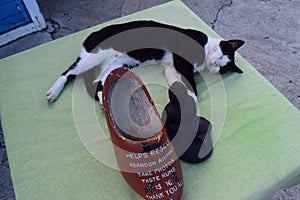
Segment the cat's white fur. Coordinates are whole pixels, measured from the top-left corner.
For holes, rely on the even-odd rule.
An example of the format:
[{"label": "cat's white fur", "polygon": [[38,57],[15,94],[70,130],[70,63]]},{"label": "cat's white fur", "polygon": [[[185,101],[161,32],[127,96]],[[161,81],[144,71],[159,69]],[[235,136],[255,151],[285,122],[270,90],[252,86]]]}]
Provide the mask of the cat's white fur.
[{"label": "cat's white fur", "polygon": [[205,61],[205,67],[212,73],[218,73],[221,67],[222,67],[228,63],[230,61],[227,55],[223,55],[223,54],[219,45],[221,40],[222,39],[211,38],[213,37],[208,37],[208,41],[204,48],[205,48],[205,52],[206,56]]},{"label": "cat's white fur", "polygon": [[[162,60],[153,60],[142,63],[130,57],[125,53],[120,52],[113,49],[99,49],[96,53],[88,53],[83,46],[80,54],[80,58],[81,58],[76,67],[68,71],[64,76],[60,76],[49,90],[46,95],[47,101],[52,102],[56,100],[66,84],[68,75],[78,75],[91,69],[95,67],[100,67],[100,76],[94,81],[97,82],[102,81],[103,85],[109,74],[112,70],[122,66],[124,62],[133,66],[137,64],[142,66],[149,64],[159,64],[164,66],[164,73],[167,79],[169,85],[172,85],[175,81],[179,81],[183,83],[181,76],[175,69],[173,62],[173,54],[169,52],[165,54]],[[221,67],[225,65],[229,60],[228,56],[224,56],[219,46],[220,40],[214,38],[208,37],[208,41],[205,47],[205,63],[199,66],[195,65],[196,71],[202,71],[205,67],[212,73],[218,73]],[[102,103],[102,93],[100,90],[97,94],[101,105]],[[197,102],[197,96],[192,92],[188,90],[188,94],[194,98]]]}]

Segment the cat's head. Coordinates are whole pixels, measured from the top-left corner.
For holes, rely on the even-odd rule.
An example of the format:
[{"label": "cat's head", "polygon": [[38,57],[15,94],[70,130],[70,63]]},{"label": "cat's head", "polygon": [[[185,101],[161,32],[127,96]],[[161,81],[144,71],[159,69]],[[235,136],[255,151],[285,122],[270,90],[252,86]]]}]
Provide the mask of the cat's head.
[{"label": "cat's head", "polygon": [[210,45],[210,49],[208,51],[207,58],[206,56],[205,64],[208,69],[211,73],[219,73],[224,74],[225,72],[230,71],[240,73],[244,73],[241,69],[236,66],[234,59],[234,55],[236,50],[242,46],[245,42],[241,40],[218,40],[216,41]]}]

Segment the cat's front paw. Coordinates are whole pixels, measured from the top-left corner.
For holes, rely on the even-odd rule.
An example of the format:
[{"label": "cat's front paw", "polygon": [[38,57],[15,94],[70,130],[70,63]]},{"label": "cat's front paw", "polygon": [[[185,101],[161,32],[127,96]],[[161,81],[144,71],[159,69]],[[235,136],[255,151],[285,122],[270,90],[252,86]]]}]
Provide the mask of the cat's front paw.
[{"label": "cat's front paw", "polygon": [[51,103],[55,101],[57,99],[58,95],[50,89],[46,94],[46,98],[49,103]]},{"label": "cat's front paw", "polygon": [[51,103],[55,101],[58,97],[60,93],[60,91],[55,88],[51,87],[47,93],[46,94],[46,98],[49,103]]},{"label": "cat's front paw", "polygon": [[66,78],[64,77],[59,77],[53,85],[48,91],[46,94],[46,99],[51,103],[55,101],[56,100],[63,89],[66,82]]}]

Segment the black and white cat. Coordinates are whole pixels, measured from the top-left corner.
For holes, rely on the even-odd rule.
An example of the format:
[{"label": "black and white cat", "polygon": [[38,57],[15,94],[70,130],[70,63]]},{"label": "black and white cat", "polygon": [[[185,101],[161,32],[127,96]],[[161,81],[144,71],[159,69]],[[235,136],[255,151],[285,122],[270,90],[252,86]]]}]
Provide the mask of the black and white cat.
[{"label": "black and white cat", "polygon": [[[108,26],[100,30],[89,35],[84,42],[79,56],[75,62],[63,73],[59,77],[47,93],[46,97],[49,102],[54,102],[58,97],[65,85],[71,78],[80,74],[86,74],[96,67],[100,67],[100,75],[94,80],[86,76],[85,81],[89,94],[102,103],[102,85],[109,74],[114,69],[120,67],[127,67],[131,68],[148,64],[159,64],[164,66],[164,73],[169,85],[172,85],[176,80],[191,86],[187,93],[196,100],[197,96],[196,84],[194,78],[194,73],[202,70],[206,68],[212,73],[224,73],[228,71],[243,73],[236,65],[234,61],[234,55],[236,50],[245,43],[241,40],[224,40],[212,38],[197,30],[185,29],[152,21],[134,21],[126,23]],[[103,41],[117,34],[130,30],[144,27],[156,27],[176,31],[193,39],[204,48],[205,54],[205,59],[203,65],[192,64],[182,57],[166,49],[146,48],[139,49],[126,52],[119,51],[117,47],[112,46],[104,47],[100,45]],[[179,43],[185,41],[175,41]]]}]

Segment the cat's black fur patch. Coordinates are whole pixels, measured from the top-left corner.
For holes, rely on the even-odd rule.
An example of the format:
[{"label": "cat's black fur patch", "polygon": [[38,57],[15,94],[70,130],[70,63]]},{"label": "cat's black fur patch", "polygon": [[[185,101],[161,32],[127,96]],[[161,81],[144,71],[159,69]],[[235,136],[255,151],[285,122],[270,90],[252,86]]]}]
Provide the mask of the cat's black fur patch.
[{"label": "cat's black fur patch", "polygon": [[[118,24],[105,27],[102,29],[89,35],[83,44],[87,52],[91,52],[101,43],[105,40],[115,35],[125,31],[138,28],[149,27],[153,27],[164,28],[180,32],[192,38],[196,41],[202,46],[203,46],[207,43],[208,39],[208,38],[204,33],[194,30],[188,29],[184,29],[177,27],[152,21],[132,21],[134,22],[130,22],[122,24]],[[105,47],[108,48],[110,47]]]},{"label": "cat's black fur patch", "polygon": [[[184,78],[183,82],[184,82],[186,86],[197,95],[196,82],[195,84],[193,69],[194,71],[194,66],[189,62],[185,59],[178,55],[174,53],[173,54],[173,59],[175,70],[181,73],[181,74]],[[140,49],[129,52],[127,54],[131,57],[141,62],[145,62],[145,61],[154,59],[157,60],[161,60],[165,54],[166,52],[165,50],[149,48],[144,48],[146,49]],[[135,67],[137,66],[130,66],[130,68]]]},{"label": "cat's black fur patch", "polygon": [[165,50],[149,48],[142,48],[144,49],[139,49],[128,52],[127,54],[131,57],[141,62],[145,62],[145,61],[154,59],[157,60],[161,60],[165,54]]}]

